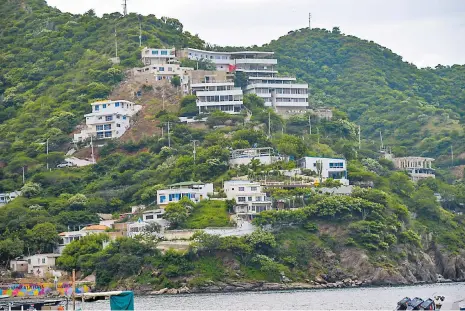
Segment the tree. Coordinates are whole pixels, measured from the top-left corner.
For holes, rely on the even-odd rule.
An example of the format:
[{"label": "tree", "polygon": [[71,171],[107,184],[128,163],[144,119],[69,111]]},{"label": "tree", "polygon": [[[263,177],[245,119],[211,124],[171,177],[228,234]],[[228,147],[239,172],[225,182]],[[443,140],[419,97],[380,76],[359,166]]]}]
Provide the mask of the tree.
[{"label": "tree", "polygon": [[23,255],[24,247],[24,242],[21,240],[17,238],[7,238],[0,241],[0,262],[6,265],[7,266],[8,265],[10,260],[19,256]]},{"label": "tree", "polygon": [[181,86],[181,80],[180,76],[176,75],[171,79],[171,85],[176,88]]},{"label": "tree", "polygon": [[77,194],[73,196],[68,200],[69,207],[73,210],[80,210],[85,208],[87,204],[88,200],[86,196],[82,194]]},{"label": "tree", "polygon": [[182,227],[188,218],[189,215],[188,210],[183,204],[179,203],[174,203],[172,202],[167,205],[165,209],[164,219],[165,219],[170,222],[170,227],[175,228],[177,228]]},{"label": "tree", "polygon": [[26,235],[27,245],[30,251],[42,253],[53,252],[53,249],[59,241],[59,237],[57,233],[57,229],[55,224],[45,222],[47,223],[36,224],[31,230],[27,230]]},{"label": "tree", "polygon": [[41,192],[41,188],[40,184],[31,182],[27,182],[21,189],[21,195],[27,198],[31,198],[37,196]]},{"label": "tree", "polygon": [[[103,243],[109,239],[108,235],[104,234],[93,234],[91,235],[85,236],[78,240],[73,241],[64,248],[62,254],[57,260],[57,266],[66,271],[70,272],[74,269],[80,271],[88,268],[92,266],[87,260],[86,256],[94,254],[98,254],[103,248]],[[88,270],[84,270],[83,273],[86,275],[91,274],[93,271],[92,267]]]}]

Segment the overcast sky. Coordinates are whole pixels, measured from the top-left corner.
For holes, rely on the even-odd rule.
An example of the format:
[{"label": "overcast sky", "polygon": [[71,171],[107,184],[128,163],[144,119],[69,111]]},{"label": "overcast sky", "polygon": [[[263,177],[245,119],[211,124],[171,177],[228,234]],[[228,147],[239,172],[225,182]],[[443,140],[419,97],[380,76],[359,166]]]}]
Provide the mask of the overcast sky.
[{"label": "overcast sky", "polygon": [[[389,48],[406,60],[422,67],[429,66],[433,67],[440,63],[444,65],[465,64],[465,0],[281,0],[128,0],[128,11],[146,15],[153,14],[158,17],[165,16],[179,19],[184,25],[184,29],[198,35],[210,44],[244,46],[256,44],[261,45],[286,34],[291,30],[308,27],[308,13],[312,12],[312,27],[331,29],[338,25],[343,33],[374,41]],[[122,12],[121,0],[47,0],[48,4],[64,11],[75,13],[82,13],[93,8],[98,15],[118,11]]]}]

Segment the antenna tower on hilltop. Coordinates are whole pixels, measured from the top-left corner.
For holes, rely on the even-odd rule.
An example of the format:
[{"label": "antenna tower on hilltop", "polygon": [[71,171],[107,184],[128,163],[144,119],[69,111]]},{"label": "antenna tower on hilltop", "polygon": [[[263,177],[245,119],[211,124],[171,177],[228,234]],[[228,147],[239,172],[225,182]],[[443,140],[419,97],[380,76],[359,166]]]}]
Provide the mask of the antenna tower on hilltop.
[{"label": "antenna tower on hilltop", "polygon": [[309,15],[309,29],[311,29],[311,17],[312,17],[310,12]]},{"label": "antenna tower on hilltop", "polygon": [[127,14],[127,0],[123,0],[123,5],[122,3],[123,9],[123,16],[126,16]]}]

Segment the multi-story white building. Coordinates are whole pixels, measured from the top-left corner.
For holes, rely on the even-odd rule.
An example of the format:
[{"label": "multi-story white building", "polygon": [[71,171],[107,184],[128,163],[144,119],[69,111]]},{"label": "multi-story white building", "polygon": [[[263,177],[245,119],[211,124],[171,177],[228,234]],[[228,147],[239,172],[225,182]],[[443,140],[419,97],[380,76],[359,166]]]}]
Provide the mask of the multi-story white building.
[{"label": "multi-story white building", "polygon": [[85,115],[86,120],[86,124],[81,133],[74,135],[74,141],[76,142],[83,141],[91,137],[98,139],[106,139],[119,138],[130,128],[132,119],[142,108],[141,106],[125,100],[115,100],[117,101],[108,100],[106,101],[101,101],[92,103],[92,113]]},{"label": "multi-story white building", "polygon": [[349,185],[349,181],[347,178],[347,163],[345,159],[337,158],[308,157],[304,157],[298,161],[299,167],[303,169],[313,170],[316,174],[318,171],[317,166],[319,162],[322,165],[321,176],[323,180],[330,178],[337,180],[344,185]]},{"label": "multi-story white building", "polygon": [[416,182],[422,179],[429,178],[435,178],[435,171],[432,167],[432,163],[435,159],[431,158],[419,157],[399,157],[395,158],[392,158],[395,168],[399,170],[403,170],[407,171],[412,180],[412,181]]},{"label": "multi-story white building", "polygon": [[218,110],[232,114],[239,114],[243,106],[243,91],[239,88],[234,87],[234,82],[215,82],[213,83],[205,83],[191,84],[192,93],[197,96],[197,105],[200,114],[204,113],[208,113],[214,110]]},{"label": "multi-story white building", "polygon": [[207,60],[211,62],[216,66],[216,70],[220,71],[224,71],[228,72],[233,70],[232,68],[233,62],[231,59],[231,53],[227,52],[222,52],[208,51],[190,48],[186,48],[178,51],[178,58],[185,58],[196,61]]},{"label": "multi-story white building", "polygon": [[12,191],[14,192],[4,193],[0,193],[0,206],[2,206],[8,203],[14,199],[20,196],[21,194],[21,192],[19,191]]},{"label": "multi-story white building", "polygon": [[254,148],[240,149],[232,150],[230,154],[229,165],[232,166],[248,165],[254,160],[259,160],[262,165],[269,165],[278,161],[284,161],[288,159],[283,156],[277,155],[271,147],[264,147],[262,148]]},{"label": "multi-story white building", "polygon": [[141,52],[141,57],[142,61],[145,65],[162,64],[167,64],[171,62],[176,60],[176,53],[175,48],[167,49],[151,48],[145,47]]},{"label": "multi-story white building", "polygon": [[272,107],[277,112],[283,114],[290,114],[305,113],[308,106],[308,84],[295,84],[296,78],[288,77],[249,77],[249,83],[244,89],[245,94],[255,94],[260,97],[265,101],[265,106]]},{"label": "multi-story white building", "polygon": [[234,211],[240,218],[251,219],[255,215],[261,212],[272,209],[272,203],[271,198],[266,195],[262,190],[262,186],[258,183],[240,180],[233,180],[224,182],[224,191],[228,200],[234,199],[236,203]]},{"label": "multi-story white building", "polygon": [[173,202],[178,202],[184,197],[186,197],[192,201],[196,203],[200,202],[201,200],[208,199],[210,194],[213,194],[214,190],[212,183],[192,182],[183,182],[175,184],[167,186],[170,188],[157,191],[157,202],[159,206],[163,206]]}]

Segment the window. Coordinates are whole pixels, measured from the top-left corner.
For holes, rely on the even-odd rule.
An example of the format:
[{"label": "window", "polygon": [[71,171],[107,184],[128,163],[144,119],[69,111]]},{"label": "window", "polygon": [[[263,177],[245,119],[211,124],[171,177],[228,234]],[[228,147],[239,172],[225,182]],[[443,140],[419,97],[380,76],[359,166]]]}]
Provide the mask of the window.
[{"label": "window", "polygon": [[252,197],[248,197],[248,201],[252,201]]},{"label": "window", "polygon": [[166,196],[165,195],[161,195],[160,198],[160,202],[158,203],[162,203],[166,202]]},{"label": "window", "polygon": [[120,115],[117,115],[116,118],[119,119],[120,119]]},{"label": "window", "polygon": [[120,103],[118,102],[116,102],[115,105],[115,107],[120,107]]},{"label": "window", "polygon": [[42,264],[45,264],[46,260],[45,258],[42,258]]},{"label": "window", "polygon": [[244,197],[238,197],[238,202],[246,202],[246,198]]},{"label": "window", "polygon": [[31,264],[31,259],[28,259],[28,264]]},{"label": "window", "polygon": [[106,116],[105,119],[107,121],[112,121],[113,120],[113,116]]},{"label": "window", "polygon": [[116,125],[118,128],[122,126],[120,124],[116,124]]},{"label": "window", "polygon": [[163,72],[164,71],[164,67],[159,67],[159,71]]},{"label": "window", "polygon": [[102,132],[97,132],[97,139],[102,139],[104,137],[104,133]]},{"label": "window", "polygon": [[105,137],[107,138],[112,137],[112,132],[110,131],[106,132],[105,133]]},{"label": "window", "polygon": [[331,168],[342,168],[344,167],[344,163],[343,162],[340,162],[336,163],[330,163],[329,166]]},{"label": "window", "polygon": [[243,187],[239,187],[239,191],[245,191],[245,188]]},{"label": "window", "polygon": [[102,107],[103,108],[105,109],[107,106],[106,104],[103,104]]},{"label": "window", "polygon": [[161,53],[161,55],[168,55],[168,51],[164,50],[162,50]]},{"label": "window", "polygon": [[100,107],[99,105],[95,105],[95,111],[99,111]]},{"label": "window", "polygon": [[258,188],[256,187],[251,187],[251,191],[257,191]]},{"label": "window", "polygon": [[168,71],[173,71],[172,67],[168,67]]},{"label": "window", "polygon": [[96,131],[103,131],[103,125],[97,125],[96,127]]},{"label": "window", "polygon": [[123,120],[126,120],[127,117],[125,116],[123,116]]},{"label": "window", "polygon": [[262,197],[258,196],[256,198],[257,203],[258,202],[262,201]]},{"label": "window", "polygon": [[148,220],[153,220],[154,219],[154,215],[146,215],[145,219]]},{"label": "window", "polygon": [[152,50],[152,55],[158,55],[158,50]]}]

